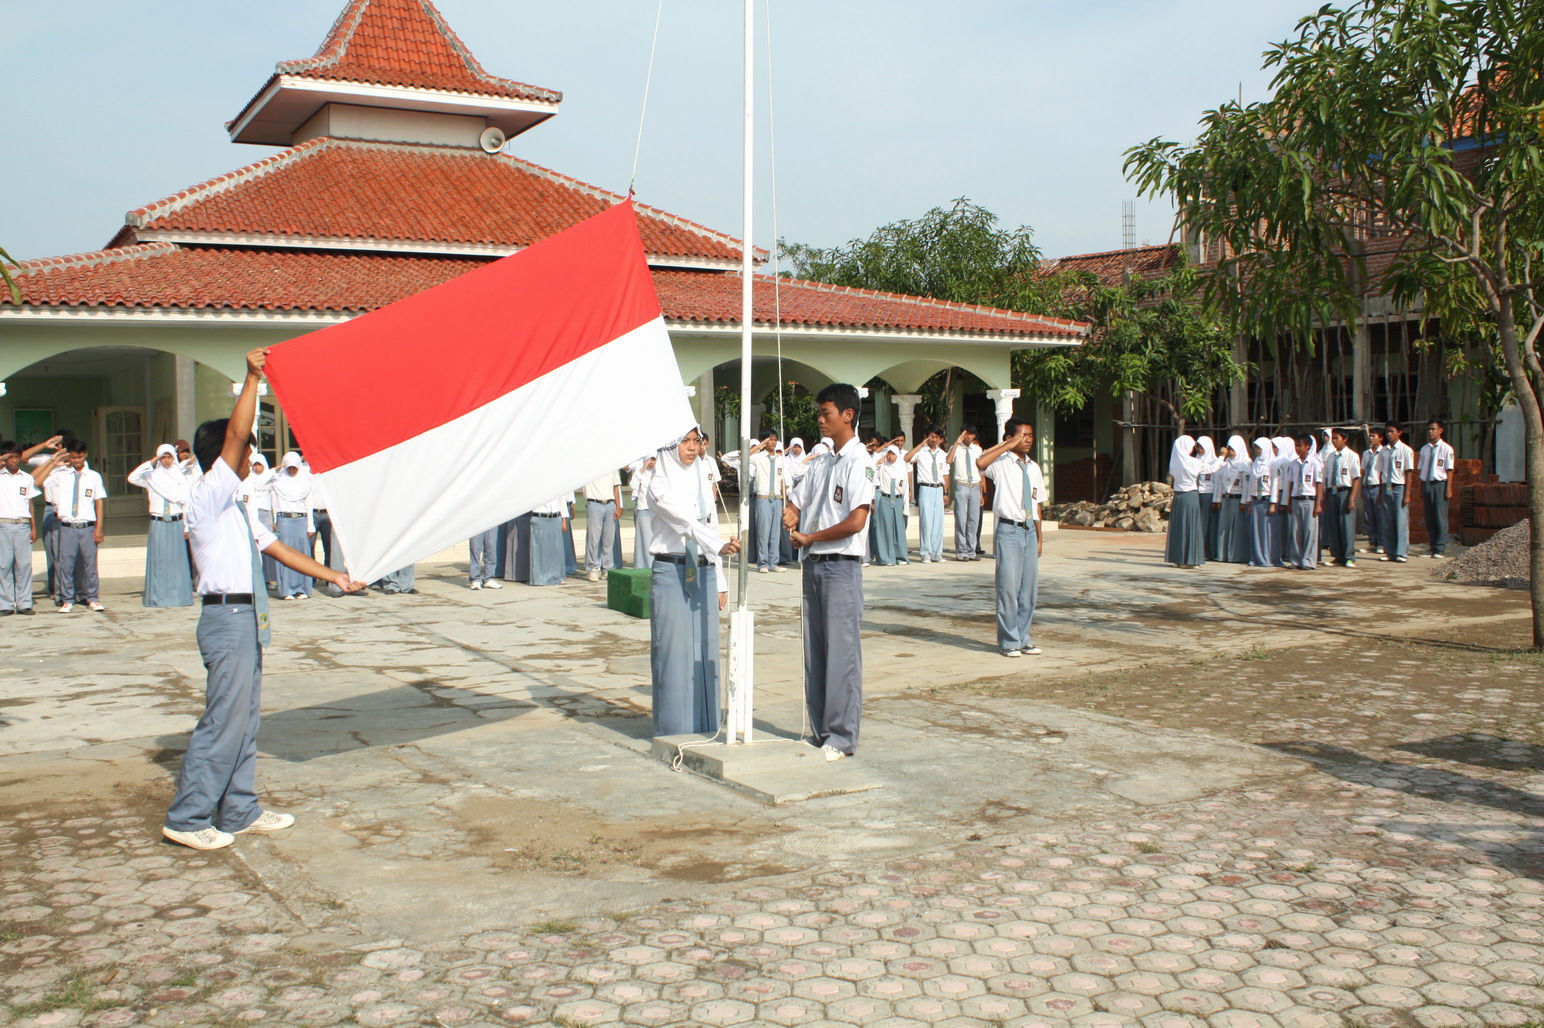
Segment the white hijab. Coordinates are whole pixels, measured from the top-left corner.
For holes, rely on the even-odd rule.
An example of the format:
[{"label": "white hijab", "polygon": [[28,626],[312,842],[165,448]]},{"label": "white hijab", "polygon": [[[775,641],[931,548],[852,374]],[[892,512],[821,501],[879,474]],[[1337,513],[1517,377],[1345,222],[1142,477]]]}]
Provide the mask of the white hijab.
[{"label": "white hijab", "polygon": [[1288,437],[1277,437],[1273,440],[1276,450],[1276,460],[1281,461],[1295,459],[1295,448],[1292,440]]},{"label": "white hijab", "polygon": [[1215,444],[1209,435],[1203,435],[1195,441],[1202,451],[1202,458],[1204,462],[1210,462],[1215,460],[1216,456]]},{"label": "white hijab", "polygon": [[1258,478],[1263,478],[1267,476],[1275,453],[1274,447],[1271,439],[1264,437],[1255,438],[1254,444],[1261,452],[1255,456],[1251,469],[1252,474]]},{"label": "white hijab", "polygon": [[692,430],[701,431],[695,427],[684,435],[657,451],[655,468],[647,484],[647,502],[652,509],[657,503],[670,502],[679,508],[694,509],[712,525],[717,527],[719,522],[711,488],[703,464],[712,458],[705,453],[700,455],[689,465],[680,458],[680,446]]},{"label": "white hijab", "polygon": [[1173,444],[1169,466],[1170,473],[1178,484],[1187,480],[1193,480],[1200,468],[1201,461],[1192,455],[1196,445],[1195,439],[1188,435],[1181,435]]},{"label": "white hijab", "polygon": [[[146,480],[149,488],[159,497],[171,503],[186,504],[189,497],[189,478],[176,463],[176,449],[170,444],[161,444],[157,449],[155,459]],[[160,458],[169,454],[174,460],[173,467],[167,468],[161,464]]]},{"label": "white hijab", "polygon": [[1250,460],[1248,449],[1244,439],[1241,435],[1235,434],[1229,437],[1227,445],[1233,452],[1233,456],[1229,461],[1230,465],[1241,466],[1248,464]]},{"label": "white hijab", "polygon": [[242,484],[245,492],[249,495],[266,490],[266,489],[274,474],[268,467],[266,459],[260,455],[254,455],[248,464],[255,465],[261,465],[262,471],[249,471]]},{"label": "white hijab", "polygon": [[274,476],[270,485],[271,491],[283,500],[290,503],[300,503],[308,500],[311,488],[310,473],[297,451],[288,451],[282,459],[281,464],[284,469],[295,468],[299,470],[292,476],[287,470]]}]

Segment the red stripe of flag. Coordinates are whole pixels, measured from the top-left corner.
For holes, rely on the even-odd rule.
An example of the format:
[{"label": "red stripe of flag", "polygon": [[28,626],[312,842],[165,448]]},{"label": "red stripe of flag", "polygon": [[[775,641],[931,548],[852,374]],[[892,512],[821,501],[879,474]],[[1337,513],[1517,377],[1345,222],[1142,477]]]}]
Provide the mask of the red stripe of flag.
[{"label": "red stripe of flag", "polygon": [[444,284],[345,322],[271,347],[266,372],[315,472],[326,472],[419,435],[485,405],[660,316],[660,307],[644,254],[632,202],[628,200],[572,228]]}]

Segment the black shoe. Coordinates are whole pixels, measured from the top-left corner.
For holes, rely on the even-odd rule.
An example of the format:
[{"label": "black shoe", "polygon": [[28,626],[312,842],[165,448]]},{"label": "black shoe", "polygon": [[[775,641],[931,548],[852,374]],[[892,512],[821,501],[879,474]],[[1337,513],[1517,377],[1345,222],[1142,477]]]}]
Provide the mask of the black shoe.
[{"label": "black shoe", "polygon": [[29,608],[31,607],[19,610],[15,613],[25,616],[31,616],[36,614],[35,608]]},{"label": "black shoe", "polygon": [[416,595],[420,592],[415,588],[411,588],[405,591],[406,594]]},{"label": "black shoe", "polygon": [[11,616],[16,612],[13,610],[5,610],[0,612],[0,617]]}]

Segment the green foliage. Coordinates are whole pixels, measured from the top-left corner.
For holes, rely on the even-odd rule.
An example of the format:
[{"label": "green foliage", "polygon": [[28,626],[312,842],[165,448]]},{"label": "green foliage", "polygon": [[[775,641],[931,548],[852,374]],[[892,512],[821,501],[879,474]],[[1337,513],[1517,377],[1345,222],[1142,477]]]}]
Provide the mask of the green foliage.
[{"label": "green foliage", "polygon": [[716,387],[714,399],[716,419],[721,422],[727,419],[738,419],[741,408],[741,395],[738,389],[725,385]]},{"label": "green foliage", "polygon": [[[797,276],[842,285],[917,295],[1091,322],[1093,333],[1083,346],[1020,351],[1014,354],[1014,382],[1058,409],[1080,409],[1102,393],[1118,395],[1131,390],[1153,396],[1169,407],[1178,421],[1205,418],[1216,390],[1240,380],[1248,369],[1235,361],[1230,336],[1202,308],[1197,276],[1185,268],[1160,281],[1105,285],[1089,274],[1044,273],[1029,227],[1003,228],[993,213],[963,197],[947,208],[935,208],[916,220],[903,220],[877,229],[869,238],[826,250],[782,241],[782,252]],[[953,387],[964,379],[967,390],[986,388],[978,379],[957,368],[935,375],[920,389],[923,416],[942,422],[948,420]]]},{"label": "green foliage", "polygon": [[[782,384],[781,389],[773,388],[763,399],[762,427],[778,428],[784,444],[789,438],[800,437],[808,448],[819,439],[817,414],[811,393],[801,383],[790,381]],[[779,400],[780,396],[782,420],[779,426]]]},{"label": "green foliage", "polygon": [[8,290],[13,304],[20,305],[22,301],[22,292],[19,285],[6,267],[7,263],[17,267],[17,263],[4,249],[0,247],[0,281],[3,281]]},{"label": "green foliage", "polygon": [[1191,231],[1225,243],[1228,252],[1208,286],[1208,296],[1248,331],[1267,337],[1283,332],[1306,335],[1317,322],[1341,316],[1354,321],[1369,274],[1368,253],[1393,252],[1384,278],[1387,291],[1401,304],[1420,299],[1456,333],[1501,340],[1503,322],[1520,322],[1537,338],[1540,309],[1535,289],[1544,223],[1544,171],[1540,127],[1544,100],[1544,0],[1358,0],[1342,9],[1327,5],[1299,22],[1295,36],[1268,49],[1264,66],[1275,70],[1272,100],[1245,105],[1230,103],[1206,113],[1193,146],[1157,138],[1127,151],[1127,173],[1145,194],[1172,193]]},{"label": "green foliage", "polygon": [[1014,356],[1016,381],[1061,410],[1082,408],[1102,392],[1114,398],[1129,392],[1150,396],[1168,409],[1178,426],[1207,418],[1217,391],[1241,381],[1253,369],[1235,358],[1233,337],[1221,320],[1208,313],[1200,277],[1192,266],[1181,266],[1161,278],[1108,285],[1087,274],[1065,284],[1062,316],[1088,322],[1093,330],[1082,347],[1019,351]]}]

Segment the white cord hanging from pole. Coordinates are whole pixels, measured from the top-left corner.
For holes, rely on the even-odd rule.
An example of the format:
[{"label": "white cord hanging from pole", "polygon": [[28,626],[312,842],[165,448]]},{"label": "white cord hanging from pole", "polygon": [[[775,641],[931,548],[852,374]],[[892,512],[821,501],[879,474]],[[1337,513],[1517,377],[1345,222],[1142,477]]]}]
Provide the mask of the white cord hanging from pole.
[{"label": "white cord hanging from pole", "polygon": [[664,4],[664,0],[659,0],[654,27],[641,109],[634,156],[629,177],[628,196],[632,196],[634,192],[650,91]]}]

